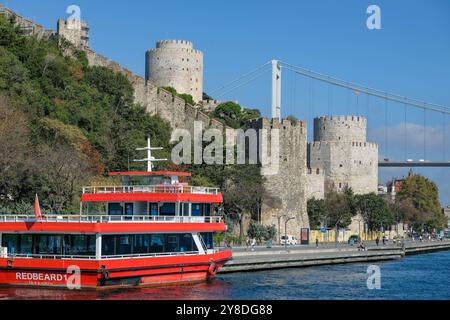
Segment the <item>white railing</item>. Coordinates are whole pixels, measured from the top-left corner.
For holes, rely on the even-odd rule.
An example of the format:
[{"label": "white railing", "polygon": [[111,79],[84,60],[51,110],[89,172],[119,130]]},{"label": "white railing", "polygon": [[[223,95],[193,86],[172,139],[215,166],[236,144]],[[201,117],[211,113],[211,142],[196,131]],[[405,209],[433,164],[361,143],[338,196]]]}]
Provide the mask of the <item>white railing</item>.
[{"label": "white railing", "polygon": [[[101,259],[104,260],[123,259],[153,257],[181,256],[198,255],[200,251],[186,251],[184,252],[176,252],[154,253],[133,254],[125,255],[102,255]],[[20,258],[39,259],[62,260],[96,260],[96,256],[78,255],[63,255],[41,254],[9,254],[7,258]],[[218,250],[208,250],[206,254],[213,254],[218,252]]]},{"label": "white railing", "polygon": [[187,251],[185,252],[177,252],[157,253],[148,253],[140,254],[120,255],[112,255],[108,256],[106,255],[102,255],[102,259],[117,259],[132,258],[153,257],[157,257],[176,256],[197,255],[199,254],[199,251]]},{"label": "white railing", "polygon": [[37,218],[33,215],[0,215],[0,222],[67,222],[90,223],[106,223],[129,222],[151,222],[162,223],[166,222],[177,223],[219,223],[223,221],[223,217],[217,216],[150,216],[146,215],[138,216],[140,215],[126,216],[121,215],[116,216],[112,215],[46,215],[40,218]]},{"label": "white railing", "polygon": [[187,186],[165,185],[148,185],[146,186],[97,186],[83,187],[83,194],[94,194],[127,193],[176,193],[199,194],[216,195],[220,192],[218,188]]},{"label": "white railing", "polygon": [[11,259],[18,258],[40,259],[61,260],[95,260],[96,258],[94,254],[94,256],[80,255],[63,255],[41,254],[8,254],[8,258],[13,258]]}]

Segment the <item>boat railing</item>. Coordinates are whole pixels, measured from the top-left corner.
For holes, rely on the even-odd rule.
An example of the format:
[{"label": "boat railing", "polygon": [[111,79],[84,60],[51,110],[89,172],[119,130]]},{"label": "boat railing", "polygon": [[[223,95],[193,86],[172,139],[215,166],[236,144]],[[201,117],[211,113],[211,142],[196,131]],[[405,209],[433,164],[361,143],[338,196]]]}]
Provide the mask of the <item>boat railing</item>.
[{"label": "boat railing", "polygon": [[162,216],[140,215],[126,215],[128,216],[120,215],[46,215],[38,218],[33,215],[0,215],[0,222],[67,222],[90,223],[102,223],[133,222],[138,222],[175,223],[220,223],[223,221],[223,217],[219,216]]},{"label": "boat railing", "polygon": [[158,257],[177,256],[198,255],[200,251],[187,251],[185,252],[176,252],[156,253],[147,253],[139,254],[119,255],[102,255],[102,259],[110,260],[111,259],[117,259],[132,258],[153,257]]},{"label": "boat railing", "polygon": [[[38,259],[61,260],[96,260],[96,255],[63,255],[41,254],[8,254],[8,258],[23,258]],[[155,257],[181,256],[198,255],[200,251],[186,251],[184,252],[175,252],[153,253],[132,254],[126,255],[102,255],[101,260],[125,259]],[[205,253],[209,254],[213,254],[219,252],[216,250],[209,250]]]},{"label": "boat railing", "polygon": [[99,194],[132,193],[171,193],[180,194],[178,193],[187,194],[198,194],[217,195],[219,192],[219,188],[203,187],[194,186],[172,185],[143,185],[141,186],[95,186],[83,187],[83,194]]}]

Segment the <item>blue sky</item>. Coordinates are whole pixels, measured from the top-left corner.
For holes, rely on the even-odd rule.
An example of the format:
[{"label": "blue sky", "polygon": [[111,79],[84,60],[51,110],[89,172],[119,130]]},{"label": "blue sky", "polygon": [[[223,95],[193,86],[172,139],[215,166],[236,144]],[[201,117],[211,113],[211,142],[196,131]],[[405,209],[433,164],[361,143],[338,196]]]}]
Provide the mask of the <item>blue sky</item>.
[{"label": "blue sky", "polygon": [[[81,8],[82,19],[87,20],[91,28],[91,47],[139,74],[144,75],[144,55],[146,50],[154,47],[158,39],[188,39],[205,54],[205,91],[210,92],[242,74],[253,69],[271,59],[275,58],[322,73],[375,88],[450,107],[450,0],[383,1],[379,0],[305,1],[239,1],[173,0],[169,2],[155,1],[122,1],[48,0],[32,1],[10,0],[0,2],[51,29],[55,29],[57,17],[67,18],[66,8],[73,3]],[[406,122],[404,105],[389,102],[387,106],[383,101],[361,95],[357,98],[353,93],[303,78],[286,71],[283,75],[283,115],[292,114],[308,122],[311,140],[312,117],[325,114],[364,114],[369,118],[369,140],[380,144],[380,157],[403,160],[404,158],[438,160],[450,160],[450,117],[427,111],[425,123],[423,110],[406,107]],[[265,116],[270,116],[270,72],[246,86],[220,98],[240,101],[245,106],[260,108]],[[442,205],[450,205],[450,168],[416,170],[439,183]],[[382,30],[369,30],[366,26],[366,9],[372,3],[381,7]],[[390,178],[406,174],[408,169],[380,169],[380,183]],[[385,113],[387,107],[388,112],[387,128]],[[427,146],[424,151],[424,135]]]}]

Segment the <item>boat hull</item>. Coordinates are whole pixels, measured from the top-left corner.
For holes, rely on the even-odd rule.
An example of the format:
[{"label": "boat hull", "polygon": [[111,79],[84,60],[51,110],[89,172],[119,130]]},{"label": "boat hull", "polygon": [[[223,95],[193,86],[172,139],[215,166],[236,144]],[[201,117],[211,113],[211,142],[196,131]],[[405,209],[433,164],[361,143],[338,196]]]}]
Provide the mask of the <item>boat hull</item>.
[{"label": "boat hull", "polygon": [[48,287],[64,289],[91,289],[100,290],[124,287],[132,287],[175,284],[181,283],[198,282],[214,277],[218,269],[231,259],[231,252],[223,251],[211,254],[159,257],[147,257],[101,260],[68,260],[17,258],[0,258],[0,285],[34,287]]}]

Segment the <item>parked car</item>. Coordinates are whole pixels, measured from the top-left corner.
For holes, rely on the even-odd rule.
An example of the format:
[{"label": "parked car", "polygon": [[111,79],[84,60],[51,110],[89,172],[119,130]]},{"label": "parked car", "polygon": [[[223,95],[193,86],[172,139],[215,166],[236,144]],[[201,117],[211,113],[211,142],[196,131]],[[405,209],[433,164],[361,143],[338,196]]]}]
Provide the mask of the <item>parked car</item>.
[{"label": "parked car", "polygon": [[358,235],[353,235],[351,236],[350,236],[348,240],[348,244],[353,245],[351,244],[356,244],[360,242],[361,242],[361,237]]},{"label": "parked car", "polygon": [[290,245],[294,245],[298,244],[298,241],[296,237],[289,235],[287,236],[281,236],[280,243],[280,244],[285,245],[285,244]]}]

